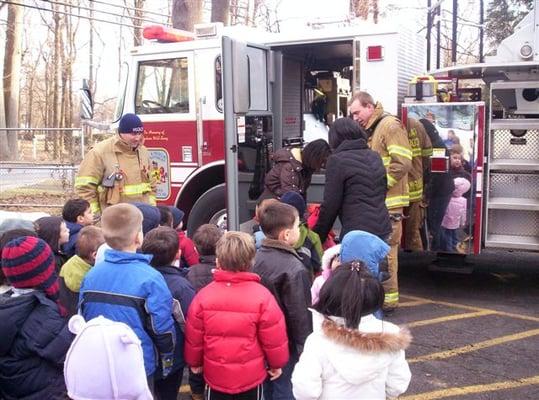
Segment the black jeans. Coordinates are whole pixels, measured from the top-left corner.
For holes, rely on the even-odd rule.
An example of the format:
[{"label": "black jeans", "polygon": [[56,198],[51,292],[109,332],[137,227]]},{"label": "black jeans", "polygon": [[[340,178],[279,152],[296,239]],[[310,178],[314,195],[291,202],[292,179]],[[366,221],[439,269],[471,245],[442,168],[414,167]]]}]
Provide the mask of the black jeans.
[{"label": "black jeans", "polygon": [[206,396],[206,400],[261,400],[263,391],[262,384],[254,388],[244,392],[233,394],[224,393],[210,388],[208,388]]},{"label": "black jeans", "polygon": [[191,393],[196,394],[204,394],[205,387],[205,383],[203,375],[203,373],[195,374],[189,368],[189,379],[188,377]]},{"label": "black jeans", "polygon": [[178,396],[179,389],[183,375],[183,367],[177,371],[170,374],[164,379],[154,380],[154,393],[156,394],[156,398],[160,400],[176,400]]}]

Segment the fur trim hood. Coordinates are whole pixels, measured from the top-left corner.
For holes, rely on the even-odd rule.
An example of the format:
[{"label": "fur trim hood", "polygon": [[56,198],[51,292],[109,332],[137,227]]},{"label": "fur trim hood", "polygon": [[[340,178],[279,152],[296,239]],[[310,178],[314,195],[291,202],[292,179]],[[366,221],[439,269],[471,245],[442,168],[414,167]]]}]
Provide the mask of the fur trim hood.
[{"label": "fur trim hood", "polygon": [[335,256],[339,256],[341,251],[341,245],[339,244],[326,249],[324,253],[322,259],[321,266],[323,271],[328,271],[331,269],[331,265],[330,265],[332,260]]},{"label": "fur trim hood", "polygon": [[398,332],[364,332],[347,328],[342,325],[337,323],[330,319],[326,318],[322,324],[322,330],[325,336],[331,340],[344,346],[353,348],[360,351],[369,353],[390,352],[396,352],[408,348],[411,342],[412,338],[410,331],[406,328],[400,328]]},{"label": "fur trim hood", "polygon": [[315,326],[313,335],[317,336],[317,346],[324,348],[328,363],[344,381],[351,385],[364,385],[375,377],[383,375],[394,361],[398,358],[404,359],[404,350],[410,345],[412,337],[407,328],[400,328],[394,324],[376,318],[372,315],[363,316],[357,330],[344,327],[344,319],[337,317],[325,317],[313,311],[313,322],[318,323],[318,330]]}]

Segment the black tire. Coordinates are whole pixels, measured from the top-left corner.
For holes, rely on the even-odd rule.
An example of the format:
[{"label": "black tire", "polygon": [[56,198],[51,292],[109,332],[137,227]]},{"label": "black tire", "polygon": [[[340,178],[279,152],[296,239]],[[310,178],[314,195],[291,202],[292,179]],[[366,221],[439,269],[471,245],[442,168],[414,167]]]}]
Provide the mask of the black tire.
[{"label": "black tire", "polygon": [[187,226],[187,232],[189,236],[192,236],[198,227],[209,222],[224,211],[226,214],[226,198],[225,185],[221,184],[210,189],[201,195],[194,205],[189,215]]}]

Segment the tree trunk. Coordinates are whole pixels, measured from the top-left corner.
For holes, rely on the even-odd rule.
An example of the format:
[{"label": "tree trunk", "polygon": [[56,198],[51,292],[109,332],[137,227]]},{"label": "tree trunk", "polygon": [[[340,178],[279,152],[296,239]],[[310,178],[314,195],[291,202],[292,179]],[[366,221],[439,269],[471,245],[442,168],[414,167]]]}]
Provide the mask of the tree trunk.
[{"label": "tree trunk", "polygon": [[211,22],[221,22],[225,25],[229,25],[229,12],[230,0],[212,0],[211,11]]},{"label": "tree trunk", "polygon": [[174,0],[172,8],[172,23],[174,28],[190,31],[193,31],[194,27],[194,24],[199,23],[202,19],[202,7],[203,3],[202,0]]},{"label": "tree trunk", "polygon": [[[6,31],[3,83],[4,88],[3,107],[0,111],[0,115],[5,113],[5,125],[9,128],[19,128],[19,102],[21,62],[22,56],[21,52],[23,17],[23,7],[8,4],[8,21]],[[0,133],[0,160],[10,160],[17,159],[18,155],[17,136],[17,131],[8,132],[4,131]]]},{"label": "tree trunk", "polygon": [[143,12],[142,10],[144,6],[144,0],[134,0],[134,7],[135,9],[134,14],[135,18],[132,19],[134,27],[135,25],[134,32],[134,45],[137,46],[142,45],[143,41],[142,30],[142,23],[141,18],[143,18]]}]

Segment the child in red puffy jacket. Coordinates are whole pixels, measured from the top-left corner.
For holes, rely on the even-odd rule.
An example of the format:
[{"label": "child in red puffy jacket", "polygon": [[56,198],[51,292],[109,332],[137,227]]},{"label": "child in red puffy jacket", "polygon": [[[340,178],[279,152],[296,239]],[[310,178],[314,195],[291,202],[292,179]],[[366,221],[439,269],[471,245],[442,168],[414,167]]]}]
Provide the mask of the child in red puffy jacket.
[{"label": "child in red puffy jacket", "polygon": [[202,372],[209,387],[207,395],[208,400],[225,399],[231,395],[240,396],[243,400],[260,399],[262,395],[262,384],[268,375],[272,380],[280,376],[282,367],[287,363],[289,356],[285,322],[284,317],[276,301],[269,291],[260,282],[260,277],[250,271],[255,255],[255,247],[251,235],[239,232],[228,232],[217,242],[216,255],[216,263],[217,269],[214,274],[214,281],[198,292],[190,306],[186,323],[185,360],[194,372]]}]

